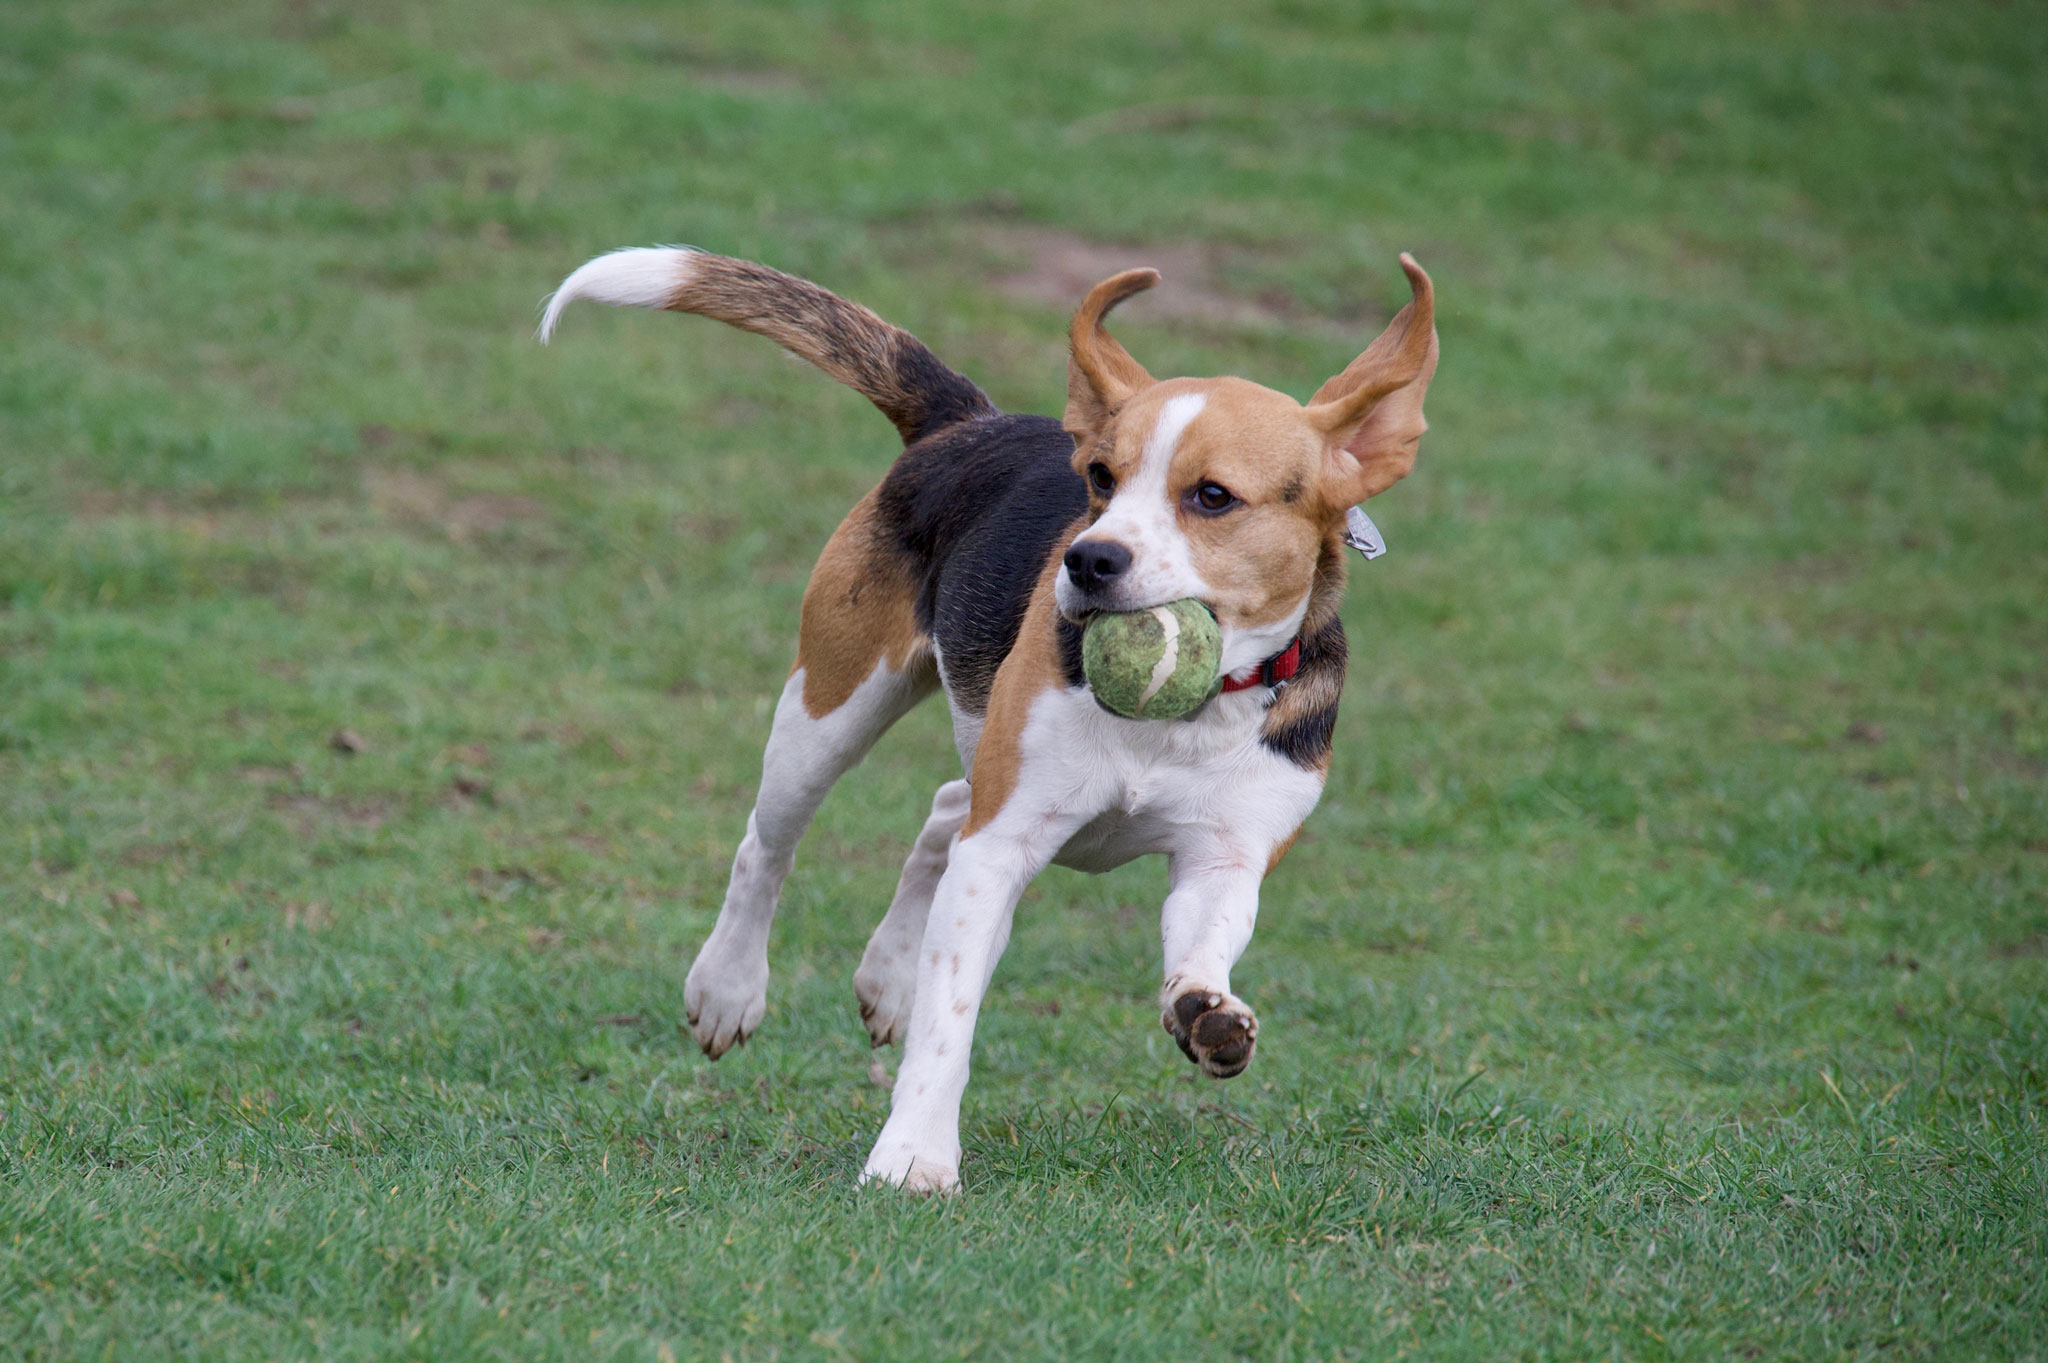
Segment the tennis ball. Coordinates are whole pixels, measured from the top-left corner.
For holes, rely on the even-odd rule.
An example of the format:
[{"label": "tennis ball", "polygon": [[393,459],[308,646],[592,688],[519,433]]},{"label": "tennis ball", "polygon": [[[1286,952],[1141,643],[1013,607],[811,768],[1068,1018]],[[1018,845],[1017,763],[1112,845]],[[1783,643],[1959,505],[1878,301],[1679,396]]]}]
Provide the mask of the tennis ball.
[{"label": "tennis ball", "polygon": [[1145,610],[1095,615],[1085,627],[1082,640],[1082,665],[1085,678],[1098,701],[1116,713],[1136,719],[1172,719],[1194,710],[1217,692],[1221,677],[1221,630],[1212,612],[1198,600],[1185,598]]}]

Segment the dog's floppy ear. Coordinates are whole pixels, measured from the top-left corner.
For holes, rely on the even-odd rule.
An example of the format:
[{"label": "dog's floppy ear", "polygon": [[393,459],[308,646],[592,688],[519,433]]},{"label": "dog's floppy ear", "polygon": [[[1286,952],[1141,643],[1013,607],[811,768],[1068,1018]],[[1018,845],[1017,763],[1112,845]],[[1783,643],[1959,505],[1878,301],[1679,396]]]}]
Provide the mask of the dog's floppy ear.
[{"label": "dog's floppy ear", "polygon": [[1100,431],[1129,397],[1155,381],[1103,327],[1103,319],[1119,302],[1160,282],[1159,272],[1148,268],[1129,270],[1110,277],[1092,288],[1074,314],[1070,326],[1070,356],[1068,398],[1063,424],[1079,444]]},{"label": "dog's floppy ear", "polygon": [[1409,254],[1399,257],[1414,297],[1359,357],[1317,391],[1306,410],[1307,419],[1327,437],[1323,484],[1328,505],[1347,508],[1386,490],[1412,470],[1420,438],[1428,426],[1423,414],[1423,399],[1438,362],[1438,342],[1433,323],[1433,288],[1429,277]]}]

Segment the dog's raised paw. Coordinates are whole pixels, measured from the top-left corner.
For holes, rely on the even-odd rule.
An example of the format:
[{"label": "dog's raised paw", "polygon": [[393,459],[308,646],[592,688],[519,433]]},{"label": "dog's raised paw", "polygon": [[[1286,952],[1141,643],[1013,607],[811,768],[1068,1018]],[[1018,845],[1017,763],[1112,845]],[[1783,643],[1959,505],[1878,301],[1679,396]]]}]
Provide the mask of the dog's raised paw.
[{"label": "dog's raised paw", "polygon": [[1192,990],[1178,995],[1162,1016],[1162,1024],[1189,1059],[1211,1077],[1222,1079],[1239,1075],[1248,1065],[1256,1044],[1258,1025],[1255,1015],[1240,1000],[1215,990]]}]

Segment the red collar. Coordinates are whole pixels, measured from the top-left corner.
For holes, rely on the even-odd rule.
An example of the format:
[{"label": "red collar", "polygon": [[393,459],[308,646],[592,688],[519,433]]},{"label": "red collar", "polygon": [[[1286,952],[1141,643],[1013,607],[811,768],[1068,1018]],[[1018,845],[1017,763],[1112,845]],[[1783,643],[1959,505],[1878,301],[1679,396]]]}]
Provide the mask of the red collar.
[{"label": "red collar", "polygon": [[1223,681],[1220,691],[1227,693],[1262,686],[1276,688],[1291,679],[1300,668],[1301,641],[1298,635],[1284,650],[1263,661],[1255,672],[1242,681],[1228,676]]}]

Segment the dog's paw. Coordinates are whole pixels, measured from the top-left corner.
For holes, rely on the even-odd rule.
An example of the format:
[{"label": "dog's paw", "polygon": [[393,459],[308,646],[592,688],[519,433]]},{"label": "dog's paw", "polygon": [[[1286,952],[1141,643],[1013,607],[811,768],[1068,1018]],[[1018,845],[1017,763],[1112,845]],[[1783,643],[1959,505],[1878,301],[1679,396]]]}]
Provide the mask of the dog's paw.
[{"label": "dog's paw", "polygon": [[1213,990],[1197,989],[1180,993],[1162,1013],[1162,1024],[1189,1059],[1211,1077],[1222,1079],[1237,1076],[1248,1066],[1256,1044],[1258,1028],[1256,1017],[1246,1005],[1229,994]]},{"label": "dog's paw", "polygon": [[924,1156],[916,1156],[905,1152],[887,1153],[878,1145],[861,1174],[860,1183],[864,1186],[879,1184],[890,1185],[910,1194],[928,1196],[957,1193],[961,1187],[956,1163],[943,1163]]},{"label": "dog's paw", "polygon": [[898,1042],[906,1033],[915,992],[916,976],[914,950],[893,955],[879,955],[871,944],[854,978],[854,988],[859,1004],[861,1017],[876,1048]]},{"label": "dog's paw", "polygon": [[920,1196],[957,1192],[961,1151],[956,1128],[950,1122],[928,1123],[906,1112],[900,1077],[890,1115],[870,1152],[860,1178],[861,1185],[886,1184]]},{"label": "dog's paw", "polygon": [[685,982],[684,1006],[694,1039],[708,1057],[715,1061],[735,1045],[744,1043],[758,1028],[764,1016],[769,972],[765,957],[756,961],[731,961],[715,954],[708,943],[693,965]]}]

